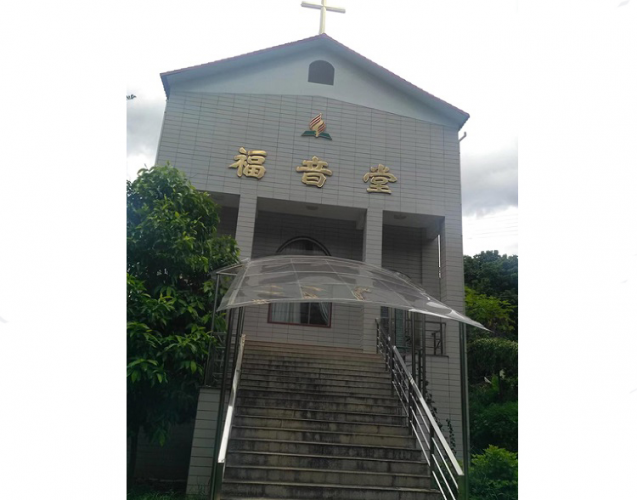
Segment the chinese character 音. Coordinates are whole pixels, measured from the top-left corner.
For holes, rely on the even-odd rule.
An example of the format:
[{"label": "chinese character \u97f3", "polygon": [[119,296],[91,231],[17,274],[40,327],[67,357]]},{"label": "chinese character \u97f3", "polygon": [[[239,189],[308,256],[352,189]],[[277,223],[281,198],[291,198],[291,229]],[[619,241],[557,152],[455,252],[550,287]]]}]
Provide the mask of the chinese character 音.
[{"label": "chinese character \u97f3", "polygon": [[297,166],[296,169],[299,172],[304,172],[302,179],[302,182],[307,185],[313,185],[320,188],[326,183],[326,175],[332,176],[332,171],[326,168],[328,164],[326,161],[321,160],[314,155],[311,160],[303,160],[303,166]]},{"label": "chinese character \u97f3", "polygon": [[363,180],[365,183],[370,182],[370,186],[366,189],[369,193],[384,193],[391,194],[391,190],[389,189],[388,182],[396,182],[397,178],[391,173],[389,168],[381,164],[375,167],[370,167],[370,171],[364,175]]},{"label": "chinese character \u97f3", "polygon": [[236,162],[230,165],[229,168],[237,168],[237,176],[242,177],[243,174],[247,177],[253,177],[260,179],[265,175],[266,171],[265,167],[263,166],[268,152],[261,150],[251,150],[247,152],[245,148],[240,147],[239,151],[241,154],[235,156],[234,158]]}]

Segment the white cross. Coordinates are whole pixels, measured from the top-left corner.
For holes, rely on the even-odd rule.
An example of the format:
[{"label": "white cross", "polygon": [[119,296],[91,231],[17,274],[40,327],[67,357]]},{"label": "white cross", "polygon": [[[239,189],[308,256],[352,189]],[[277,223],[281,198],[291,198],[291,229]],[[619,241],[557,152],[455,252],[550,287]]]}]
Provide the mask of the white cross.
[{"label": "white cross", "polygon": [[325,33],[325,20],[326,12],[328,11],[342,13],[346,12],[344,8],[332,7],[327,6],[326,3],[327,0],[321,0],[321,5],[306,3],[308,2],[302,2],[300,6],[304,7],[316,9],[321,9],[320,22],[320,27],[319,34]]}]

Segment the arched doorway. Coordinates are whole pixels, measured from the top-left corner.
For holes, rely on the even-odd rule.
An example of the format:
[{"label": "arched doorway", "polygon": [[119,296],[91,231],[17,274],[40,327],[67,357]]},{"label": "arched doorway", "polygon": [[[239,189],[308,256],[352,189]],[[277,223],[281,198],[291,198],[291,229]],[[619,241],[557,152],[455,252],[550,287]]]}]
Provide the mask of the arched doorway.
[{"label": "arched doorway", "polygon": [[[328,328],[331,328],[332,307],[332,303],[322,302],[311,303],[276,303],[269,306],[268,319],[268,323]],[[322,244],[313,238],[307,237],[296,237],[289,240],[279,247],[276,253],[283,255],[320,255],[331,256],[329,250]]]}]

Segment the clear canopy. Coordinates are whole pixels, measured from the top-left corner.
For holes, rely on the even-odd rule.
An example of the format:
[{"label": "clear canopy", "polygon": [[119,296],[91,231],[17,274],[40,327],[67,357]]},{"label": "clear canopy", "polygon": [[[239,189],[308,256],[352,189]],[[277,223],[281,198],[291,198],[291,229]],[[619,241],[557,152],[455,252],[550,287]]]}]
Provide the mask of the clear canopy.
[{"label": "clear canopy", "polygon": [[218,310],[231,309],[246,306],[273,303],[300,302],[327,302],[351,304],[372,304],[410,311],[462,322],[482,329],[486,328],[434,298],[418,285],[412,282],[404,275],[358,261],[325,256],[278,255],[245,261],[217,272],[222,275],[235,275],[234,279]]}]

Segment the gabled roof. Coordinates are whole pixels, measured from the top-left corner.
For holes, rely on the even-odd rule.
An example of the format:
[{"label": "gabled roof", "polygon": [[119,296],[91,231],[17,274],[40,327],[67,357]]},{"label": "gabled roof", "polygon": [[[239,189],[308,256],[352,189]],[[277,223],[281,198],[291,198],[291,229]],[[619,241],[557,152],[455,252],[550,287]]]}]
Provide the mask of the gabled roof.
[{"label": "gabled roof", "polygon": [[171,81],[175,76],[190,72],[193,77],[202,76],[211,76],[240,68],[258,62],[264,62],[270,59],[275,59],[313,48],[325,48],[333,51],[348,61],[364,69],[379,79],[446,116],[457,123],[459,130],[469,118],[469,114],[421,89],[349,48],[325,34],[321,34],[312,37],[289,43],[199,65],[161,73],[161,78],[167,98],[170,94]]}]

